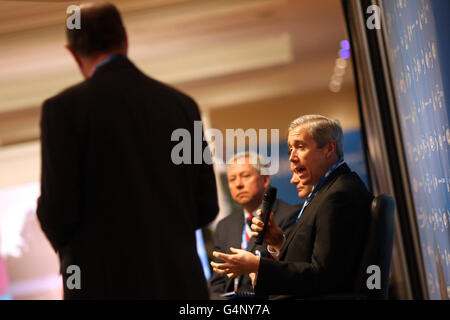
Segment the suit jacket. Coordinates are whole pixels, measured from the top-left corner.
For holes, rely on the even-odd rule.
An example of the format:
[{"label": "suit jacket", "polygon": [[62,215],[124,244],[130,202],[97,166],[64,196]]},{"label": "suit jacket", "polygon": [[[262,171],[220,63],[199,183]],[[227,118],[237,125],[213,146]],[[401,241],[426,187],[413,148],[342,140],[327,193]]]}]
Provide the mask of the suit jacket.
[{"label": "suit jacket", "polygon": [[[117,298],[160,299],[208,299],[208,289],[196,249],[195,230],[207,224],[214,219],[218,211],[216,187],[212,166],[204,163],[174,165],[171,156],[172,148],[180,142],[171,140],[173,130],[183,128],[194,137],[194,120],[200,120],[198,108],[192,99],[180,92],[144,75],[125,56],[102,65],[91,78],[62,92],[44,103],[41,117],[42,145],[42,187],[37,213],[42,228],[60,258],[66,299]],[[66,272],[69,265],[78,265],[81,271],[81,289],[67,289],[66,280],[73,275]]]},{"label": "suit jacket", "polygon": [[[219,222],[215,231],[215,251],[230,253],[230,247],[241,248],[242,235],[244,226],[244,213],[243,209],[239,209],[226,217]],[[274,203],[272,211],[273,211],[275,220],[285,234],[288,234],[295,221],[300,209],[298,206],[293,206],[281,200],[277,199]],[[224,293],[233,291],[234,287],[234,279],[230,279],[224,275],[220,275],[214,272],[210,281],[210,291],[211,295],[220,295]],[[256,245],[254,236],[249,241],[247,251],[255,253],[258,249],[262,256],[269,257],[270,255],[267,250],[266,245]],[[253,292],[251,281],[248,275],[243,275],[239,281],[238,292]],[[214,261],[218,261],[214,257]]]},{"label": "suit jacket", "polygon": [[350,171],[349,167],[344,163],[333,172],[318,191],[312,201],[305,209],[300,219],[292,230],[280,252],[279,261],[262,258],[260,262],[255,288],[256,295],[293,295],[297,297],[312,297],[318,295],[353,291],[363,253],[370,216],[370,205],[373,197],[367,190],[364,184],[356,173]]}]

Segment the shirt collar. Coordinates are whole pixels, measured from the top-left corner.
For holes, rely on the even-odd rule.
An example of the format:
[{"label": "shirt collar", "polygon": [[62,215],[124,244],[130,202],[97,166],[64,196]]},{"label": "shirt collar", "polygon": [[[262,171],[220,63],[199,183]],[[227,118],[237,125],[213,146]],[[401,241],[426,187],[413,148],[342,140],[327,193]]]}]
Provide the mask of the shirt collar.
[{"label": "shirt collar", "polygon": [[244,208],[243,208],[245,220],[246,219],[251,215],[254,216],[256,216],[256,211],[260,209],[261,209],[262,205],[262,202],[254,211],[250,213],[251,212],[249,212]]},{"label": "shirt collar", "polygon": [[126,55],[124,54],[112,54],[107,57],[103,59],[99,62],[96,65],[93,70],[92,75],[95,74],[98,69],[102,66],[108,63],[117,59],[125,57],[126,59]]},{"label": "shirt collar", "polygon": [[332,165],[328,171],[324,174],[316,185],[312,188],[311,193],[307,196],[309,197],[314,192],[315,188],[319,185],[319,187],[321,186],[328,176],[338,168],[345,163],[344,158],[342,157]]}]

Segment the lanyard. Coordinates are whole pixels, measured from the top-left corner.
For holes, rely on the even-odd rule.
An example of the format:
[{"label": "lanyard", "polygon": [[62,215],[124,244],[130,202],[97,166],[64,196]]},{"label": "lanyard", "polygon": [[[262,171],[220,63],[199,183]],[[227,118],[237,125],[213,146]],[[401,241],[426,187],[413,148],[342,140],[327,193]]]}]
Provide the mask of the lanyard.
[{"label": "lanyard", "polygon": [[97,64],[93,72],[93,74],[102,66],[110,62],[119,59],[117,58],[122,58],[127,57],[123,54],[113,54],[104,59]]},{"label": "lanyard", "polygon": [[247,225],[245,221],[244,220],[243,234],[242,232],[241,249],[243,250],[247,250],[248,244],[248,242],[246,234],[247,234],[246,231]]},{"label": "lanyard", "polygon": [[324,174],[308,196],[306,200],[303,204],[302,208],[296,220],[296,224],[297,223],[306,207],[312,200],[317,192],[324,183],[325,181],[335,169],[341,165],[344,161],[344,160],[342,156],[338,161],[334,163],[330,169]]},{"label": "lanyard", "polygon": [[[243,250],[247,250],[249,239],[248,241],[246,234],[247,234],[246,230],[247,226],[246,220],[244,215],[244,225],[241,240],[241,249]],[[237,291],[241,276],[239,276],[234,278],[234,291]]]}]

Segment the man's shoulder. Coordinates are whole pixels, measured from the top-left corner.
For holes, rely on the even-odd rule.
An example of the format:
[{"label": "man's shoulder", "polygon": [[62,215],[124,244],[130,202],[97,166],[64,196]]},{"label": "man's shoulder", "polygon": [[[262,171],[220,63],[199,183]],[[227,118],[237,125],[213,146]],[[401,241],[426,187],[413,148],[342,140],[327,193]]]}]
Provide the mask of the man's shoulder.
[{"label": "man's shoulder", "polygon": [[362,180],[357,173],[351,171],[343,174],[338,177],[332,187],[334,189],[340,190],[343,192],[358,192],[367,193],[369,192],[366,186]]},{"label": "man's shoulder", "polygon": [[[133,62],[128,60],[129,64],[129,68],[122,69],[123,72],[127,72],[130,76],[134,78],[139,82],[139,86],[144,87],[149,90],[146,91],[153,96],[157,95],[162,96],[165,100],[172,98],[182,103],[181,104],[185,106],[197,106],[195,100],[187,94],[172,86],[171,85],[154,78],[152,76],[145,73],[137,66]],[[120,78],[119,81],[123,81]]]},{"label": "man's shoulder", "polygon": [[48,110],[52,110],[55,108],[61,109],[62,108],[67,108],[76,101],[76,98],[83,94],[83,92],[86,88],[86,81],[82,81],[63,90],[55,95],[51,97],[46,99],[43,103],[43,108]]},{"label": "man's shoulder", "polygon": [[323,194],[327,199],[332,198],[340,202],[344,202],[346,201],[354,204],[359,203],[368,203],[372,200],[373,196],[357,173],[349,170],[339,175],[327,189]]},{"label": "man's shoulder", "polygon": [[195,103],[194,99],[187,94],[172,86],[159,80],[145,74],[144,75],[148,81],[148,85],[154,87],[155,89],[168,95],[171,95],[180,99],[187,102],[195,104]]},{"label": "man's shoulder", "polygon": [[[166,83],[152,77],[146,74],[136,67],[132,69],[125,71],[130,72],[130,76],[136,80],[136,86],[140,88],[136,92],[139,94],[146,95],[151,98],[153,105],[161,105],[166,110],[174,108],[182,112],[190,120],[200,120],[199,108],[196,102],[192,97],[176,88]],[[133,72],[137,71],[137,73]]]}]

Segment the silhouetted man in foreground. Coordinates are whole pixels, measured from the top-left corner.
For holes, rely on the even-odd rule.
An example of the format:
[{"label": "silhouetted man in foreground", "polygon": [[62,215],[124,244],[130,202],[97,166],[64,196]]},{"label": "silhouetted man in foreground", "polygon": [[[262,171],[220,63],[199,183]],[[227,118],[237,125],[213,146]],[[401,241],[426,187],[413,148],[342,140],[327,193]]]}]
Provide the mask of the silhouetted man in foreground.
[{"label": "silhouetted man in foreground", "polygon": [[[208,290],[196,249],[195,230],[205,225],[214,219],[218,211],[215,180],[211,164],[189,164],[175,165],[171,158],[171,151],[176,142],[171,141],[171,132],[182,127],[194,135],[194,121],[201,119],[196,103],[186,95],[146,76],[127,59],[127,37],[119,12],[112,4],[81,6],[81,29],[67,30],[68,47],[86,80],[45,101],[42,112],[42,189],[38,204],[38,217],[43,230],[60,257],[65,299],[129,298],[150,299],[208,299]],[[74,287],[76,271],[67,274],[68,266],[79,266],[81,288]]]}]

